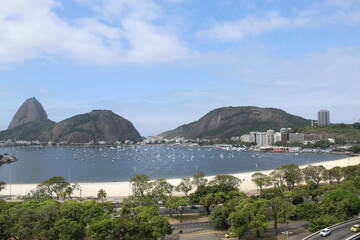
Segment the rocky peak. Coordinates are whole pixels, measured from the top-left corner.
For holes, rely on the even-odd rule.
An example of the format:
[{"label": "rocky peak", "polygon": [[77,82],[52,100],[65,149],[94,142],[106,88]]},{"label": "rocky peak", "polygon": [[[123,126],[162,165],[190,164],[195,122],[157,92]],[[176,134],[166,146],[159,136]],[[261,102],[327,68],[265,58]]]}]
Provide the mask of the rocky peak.
[{"label": "rocky peak", "polygon": [[142,140],[140,135],[130,121],[116,114],[109,110],[93,110],[92,112],[75,116],[60,122],[56,125],[53,131],[54,140],[60,142],[64,141],[68,142],[85,143],[92,141],[109,141],[109,142],[130,140],[136,142],[138,142]]},{"label": "rocky peak", "polygon": [[34,97],[26,100],[20,107],[14,116],[10,124],[9,125],[8,129],[11,129],[26,123],[40,120],[40,121],[44,120],[48,120],[47,114],[46,113],[43,107],[39,101]]}]

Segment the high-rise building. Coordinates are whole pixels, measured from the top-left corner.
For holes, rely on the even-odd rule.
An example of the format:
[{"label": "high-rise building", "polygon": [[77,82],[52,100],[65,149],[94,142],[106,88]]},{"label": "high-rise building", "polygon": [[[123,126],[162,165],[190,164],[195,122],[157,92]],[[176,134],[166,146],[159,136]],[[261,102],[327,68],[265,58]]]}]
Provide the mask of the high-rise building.
[{"label": "high-rise building", "polygon": [[270,129],[271,130],[267,130],[266,135],[266,143],[265,145],[269,146],[273,145],[274,141],[274,137],[275,131]]},{"label": "high-rise building", "polygon": [[318,125],[326,125],[330,124],[330,114],[328,110],[321,110],[317,113],[318,117]]}]

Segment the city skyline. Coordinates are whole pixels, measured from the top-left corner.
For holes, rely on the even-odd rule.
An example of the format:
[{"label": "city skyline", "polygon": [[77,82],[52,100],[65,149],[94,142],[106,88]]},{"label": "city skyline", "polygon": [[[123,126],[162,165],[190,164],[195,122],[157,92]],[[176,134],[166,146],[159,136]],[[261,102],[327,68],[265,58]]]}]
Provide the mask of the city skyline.
[{"label": "city skyline", "polygon": [[143,136],[150,136],[195,121],[213,109],[229,106],[254,106],[279,108],[291,114],[315,120],[318,109],[330,110],[332,123],[353,123],[357,121],[360,113],[354,112],[360,104],[359,88],[360,48],[360,3],[354,0],[342,1],[338,0],[289,2],[277,0],[273,1],[208,1],[205,7],[202,1],[176,0],[171,1],[155,0],[96,1],[84,0],[69,1],[43,0],[4,0],[0,9],[0,25],[2,32],[0,40],[0,130],[5,130],[19,107],[28,98],[35,97],[42,103],[50,119],[57,122],[78,114],[89,112],[94,109],[108,109],[130,120]]}]

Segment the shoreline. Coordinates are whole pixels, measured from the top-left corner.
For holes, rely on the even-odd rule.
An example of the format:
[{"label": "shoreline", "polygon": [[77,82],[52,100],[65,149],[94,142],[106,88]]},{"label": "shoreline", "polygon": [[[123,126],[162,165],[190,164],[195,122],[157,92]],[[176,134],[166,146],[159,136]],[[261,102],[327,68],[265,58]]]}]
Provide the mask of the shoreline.
[{"label": "shoreline", "polygon": [[[82,187],[81,196],[84,197],[97,197],[97,193],[100,189],[104,189],[108,195],[107,199],[116,198],[125,198],[131,195],[131,188],[130,184],[127,180],[126,182],[83,182],[77,183]],[[27,193],[36,188],[38,184],[11,184],[11,190],[9,184],[7,184],[6,188],[0,192],[0,196],[23,196]],[[246,193],[251,194],[258,192],[257,187],[251,180],[251,175],[257,171],[251,171],[253,172],[234,173],[228,175],[232,175],[242,180],[242,184],[240,184],[240,190]],[[321,162],[310,164],[313,165],[322,165],[328,169],[330,169],[336,166],[344,167],[352,165],[356,165],[360,164],[360,156],[354,156],[341,159]],[[170,184],[176,185],[180,183],[181,179],[179,178],[175,178],[173,179],[166,179]],[[76,190],[73,195],[73,197],[80,197],[80,191]],[[258,171],[267,174],[268,174],[274,169],[270,170]],[[207,179],[211,179],[215,176],[206,176]],[[307,165],[301,165],[298,167],[303,168],[307,166]],[[173,195],[183,195],[180,193],[176,193]]]}]

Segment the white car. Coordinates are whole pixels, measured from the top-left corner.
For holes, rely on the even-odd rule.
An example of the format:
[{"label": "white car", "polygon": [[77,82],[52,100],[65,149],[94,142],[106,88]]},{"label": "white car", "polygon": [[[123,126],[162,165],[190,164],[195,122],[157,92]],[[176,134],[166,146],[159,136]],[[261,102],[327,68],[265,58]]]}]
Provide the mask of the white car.
[{"label": "white car", "polygon": [[321,230],[319,234],[321,236],[326,236],[330,235],[331,232],[330,229],[326,228],[322,230]]}]

